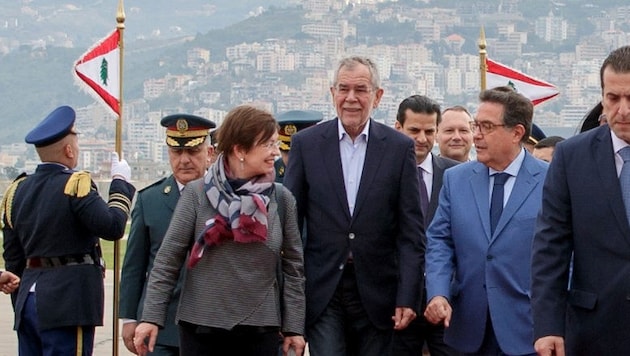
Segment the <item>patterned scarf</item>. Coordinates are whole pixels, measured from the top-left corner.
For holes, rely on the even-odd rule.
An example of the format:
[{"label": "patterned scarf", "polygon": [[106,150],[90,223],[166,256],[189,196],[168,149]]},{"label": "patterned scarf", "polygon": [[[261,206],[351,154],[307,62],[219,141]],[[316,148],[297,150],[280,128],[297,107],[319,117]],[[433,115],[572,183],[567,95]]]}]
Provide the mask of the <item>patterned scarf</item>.
[{"label": "patterned scarf", "polygon": [[206,195],[211,205],[218,212],[215,217],[207,221],[205,229],[197,238],[191,252],[187,268],[193,268],[198,263],[206,249],[218,245],[227,240],[232,240],[240,243],[263,242],[267,239],[268,214],[267,207],[270,199],[268,195],[273,185],[274,177],[273,173],[257,176],[246,182],[235,190],[228,181],[232,175],[227,166],[225,156],[221,153],[204,179]]}]

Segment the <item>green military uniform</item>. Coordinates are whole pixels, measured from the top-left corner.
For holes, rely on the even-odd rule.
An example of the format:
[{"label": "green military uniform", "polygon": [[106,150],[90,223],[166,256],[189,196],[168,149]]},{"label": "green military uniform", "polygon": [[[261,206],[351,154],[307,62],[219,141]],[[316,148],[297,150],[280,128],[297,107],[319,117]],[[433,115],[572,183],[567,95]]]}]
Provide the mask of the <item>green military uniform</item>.
[{"label": "green military uniform", "polygon": [[[131,227],[127,244],[127,248],[121,274],[119,313],[119,318],[141,321],[142,317],[145,294],[150,273],[153,267],[153,263],[168,228],[172,216],[180,196],[179,186],[173,174],[156,182],[140,191],[137,196],[135,205],[131,215]],[[161,119],[161,125],[166,127],[166,143],[170,148],[180,150],[193,149],[207,141],[210,129],[216,126],[214,122],[197,116],[185,114],[174,114]],[[175,322],[181,287],[185,277],[185,268],[182,267],[178,283],[169,300],[168,311],[164,326],[158,333],[155,351],[150,355],[161,356],[179,355],[179,330]]]},{"label": "green military uniform", "polygon": [[[278,114],[277,116],[277,120],[280,127],[279,132],[280,149],[285,155],[290,151],[291,137],[299,131],[314,125],[322,120],[323,116],[321,112],[310,110],[292,110]],[[284,178],[286,167],[282,158],[278,158],[274,164],[276,173],[275,182],[282,183]]]},{"label": "green military uniform", "polygon": [[[139,191],[131,217],[132,224],[129,235],[134,237],[128,239],[121,278],[121,291],[119,307],[119,317],[125,319],[141,320],[144,301],[144,295],[147,279],[147,272],[152,269],[154,259],[161,244],[162,239],[168,228],[170,220],[180,195],[177,183],[173,176],[166,177]],[[158,333],[158,343],[171,346],[178,346],[178,330],[174,320],[176,312],[182,278],[180,274],[180,282],[173,293],[169,306],[169,312],[165,323],[166,327]]]}]

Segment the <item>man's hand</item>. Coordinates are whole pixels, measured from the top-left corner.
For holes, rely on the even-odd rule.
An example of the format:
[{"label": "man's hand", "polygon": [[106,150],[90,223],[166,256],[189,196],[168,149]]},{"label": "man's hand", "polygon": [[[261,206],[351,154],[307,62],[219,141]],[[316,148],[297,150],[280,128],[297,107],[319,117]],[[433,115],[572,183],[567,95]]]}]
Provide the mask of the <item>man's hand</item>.
[{"label": "man's hand", "polygon": [[290,336],[284,337],[283,342],[282,350],[284,356],[287,356],[290,349],[293,349],[295,356],[301,356],[303,355],[306,344],[304,337],[300,335]]},{"label": "man's hand", "polygon": [[154,324],[143,322],[138,325],[135,330],[135,335],[133,341],[137,354],[141,356],[145,356],[149,352],[153,352],[158,332],[158,326]]},{"label": "man's hand", "polygon": [[534,346],[536,351],[539,356],[565,356],[564,341],[563,337],[557,336],[546,336],[541,338],[537,339]]},{"label": "man's hand", "polygon": [[129,322],[123,323],[122,334],[123,341],[125,346],[128,350],[134,354],[138,354],[135,347],[134,342],[135,330],[138,324],[139,323],[135,322]]},{"label": "man's hand", "polygon": [[20,282],[20,278],[11,272],[7,271],[3,271],[0,275],[0,290],[6,294],[10,294],[18,288]]},{"label": "man's hand", "polygon": [[112,179],[122,179],[128,182],[131,178],[131,168],[125,159],[119,160],[118,153],[112,151],[111,158],[111,175]]},{"label": "man's hand", "polygon": [[394,330],[401,330],[406,328],[409,324],[409,323],[415,319],[417,315],[415,311],[411,308],[405,307],[397,307],[395,310],[395,315],[391,317],[394,322]]},{"label": "man's hand", "polygon": [[449,327],[450,321],[452,314],[452,309],[448,301],[445,297],[441,296],[436,296],[431,299],[426,308],[424,312],[425,317],[430,323],[437,324],[443,321],[444,327]]}]

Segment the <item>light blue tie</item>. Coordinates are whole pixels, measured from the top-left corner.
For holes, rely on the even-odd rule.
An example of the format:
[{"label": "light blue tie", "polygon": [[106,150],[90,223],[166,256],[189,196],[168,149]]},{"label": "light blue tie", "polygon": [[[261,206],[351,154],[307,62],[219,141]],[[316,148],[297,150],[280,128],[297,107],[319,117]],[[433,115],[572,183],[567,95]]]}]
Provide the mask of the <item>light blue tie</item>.
[{"label": "light blue tie", "polygon": [[630,146],[627,146],[618,151],[624,162],[619,178],[622,192],[623,200],[625,205],[627,218],[630,224]]}]

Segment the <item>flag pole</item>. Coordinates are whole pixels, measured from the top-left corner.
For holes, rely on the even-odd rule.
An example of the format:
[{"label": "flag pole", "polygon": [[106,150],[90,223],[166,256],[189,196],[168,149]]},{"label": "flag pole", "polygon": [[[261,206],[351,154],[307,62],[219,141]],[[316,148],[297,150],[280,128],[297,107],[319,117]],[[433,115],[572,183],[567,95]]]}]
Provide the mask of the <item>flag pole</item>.
[{"label": "flag pole", "polygon": [[480,37],[478,42],[480,62],[480,85],[481,91],[486,90],[486,86],[487,86],[486,82],[487,62],[486,64],[487,53],[486,49],[487,45],[486,40],[484,28],[485,27],[481,26],[480,33]]},{"label": "flag pole", "polygon": [[[115,145],[115,149],[121,159],[123,158],[122,153],[122,127],[123,105],[123,70],[124,48],[123,34],[125,27],[125,17],[123,0],[119,0],[116,16],[117,28],[119,32],[119,113],[116,122]],[[114,257],[113,306],[113,341],[112,356],[119,356],[119,344],[118,340],[119,334],[119,312],[118,308],[119,304],[120,268],[120,240],[114,240]]]}]

